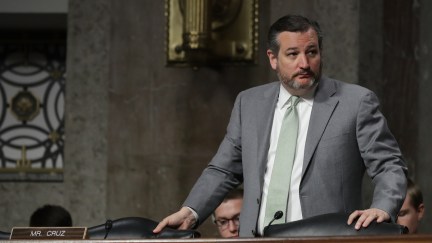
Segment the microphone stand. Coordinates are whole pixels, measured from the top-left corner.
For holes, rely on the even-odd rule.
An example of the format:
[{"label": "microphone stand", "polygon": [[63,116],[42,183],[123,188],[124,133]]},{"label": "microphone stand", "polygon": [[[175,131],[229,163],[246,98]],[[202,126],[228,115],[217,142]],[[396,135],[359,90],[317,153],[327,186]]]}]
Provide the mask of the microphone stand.
[{"label": "microphone stand", "polygon": [[274,214],[273,218],[269,223],[264,229],[264,236],[265,234],[265,233],[269,227],[274,221],[279,219],[282,218],[283,214],[283,212],[279,210],[280,211],[278,211]]}]

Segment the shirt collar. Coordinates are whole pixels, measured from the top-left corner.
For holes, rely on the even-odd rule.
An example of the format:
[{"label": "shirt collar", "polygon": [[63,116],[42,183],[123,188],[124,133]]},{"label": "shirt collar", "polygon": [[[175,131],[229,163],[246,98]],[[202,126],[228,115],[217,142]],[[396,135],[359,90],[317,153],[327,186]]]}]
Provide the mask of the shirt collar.
[{"label": "shirt collar", "polygon": [[279,96],[277,104],[277,107],[280,109],[284,108],[287,104],[288,106],[288,101],[291,96],[291,95],[281,84],[280,87]]},{"label": "shirt collar", "polygon": [[[283,109],[287,104],[288,106],[288,101],[289,99],[292,95],[284,88],[282,84],[280,84],[279,98],[278,99],[277,106],[279,109]],[[311,97],[300,97],[300,102],[304,101],[304,102],[310,106],[313,106],[314,96]]]}]

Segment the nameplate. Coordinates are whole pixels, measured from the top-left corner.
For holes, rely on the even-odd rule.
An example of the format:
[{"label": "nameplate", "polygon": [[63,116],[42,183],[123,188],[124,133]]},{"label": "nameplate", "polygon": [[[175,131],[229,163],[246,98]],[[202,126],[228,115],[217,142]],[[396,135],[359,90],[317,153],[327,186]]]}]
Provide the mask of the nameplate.
[{"label": "nameplate", "polygon": [[39,240],[50,240],[48,239],[57,240],[66,240],[85,239],[87,228],[85,227],[14,227],[11,232],[10,239],[16,239]]}]

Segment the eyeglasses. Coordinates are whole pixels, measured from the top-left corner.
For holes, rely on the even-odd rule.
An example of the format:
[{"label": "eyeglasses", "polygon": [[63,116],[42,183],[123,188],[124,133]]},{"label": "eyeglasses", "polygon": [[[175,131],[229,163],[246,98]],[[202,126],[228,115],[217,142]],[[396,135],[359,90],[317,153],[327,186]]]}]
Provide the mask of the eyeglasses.
[{"label": "eyeglasses", "polygon": [[234,217],[236,218],[228,219],[219,219],[214,221],[214,222],[220,229],[224,229],[228,227],[229,226],[229,222],[232,221],[235,226],[239,226],[239,217]]}]

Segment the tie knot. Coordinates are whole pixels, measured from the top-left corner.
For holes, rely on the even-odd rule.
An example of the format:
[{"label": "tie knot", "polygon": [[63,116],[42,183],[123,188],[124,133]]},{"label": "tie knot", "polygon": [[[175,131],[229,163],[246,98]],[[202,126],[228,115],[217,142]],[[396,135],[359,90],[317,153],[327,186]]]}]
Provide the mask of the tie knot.
[{"label": "tie knot", "polygon": [[292,107],[296,107],[296,106],[300,100],[301,99],[297,96],[291,96],[289,100],[290,103]]}]

